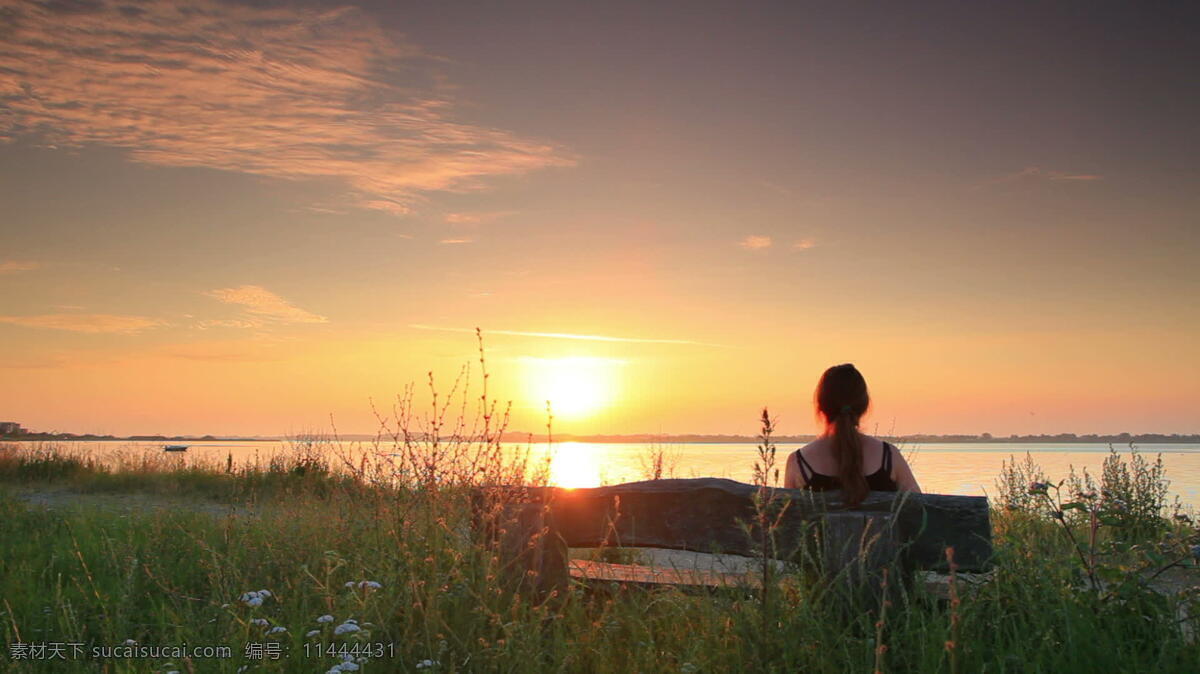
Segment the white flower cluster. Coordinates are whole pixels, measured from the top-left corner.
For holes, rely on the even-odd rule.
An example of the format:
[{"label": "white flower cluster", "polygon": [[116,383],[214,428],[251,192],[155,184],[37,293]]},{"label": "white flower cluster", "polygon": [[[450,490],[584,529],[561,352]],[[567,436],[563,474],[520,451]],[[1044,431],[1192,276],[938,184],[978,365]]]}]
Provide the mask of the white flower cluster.
[{"label": "white flower cluster", "polygon": [[437,660],[427,659],[418,662],[415,666],[416,669],[426,669],[433,668],[441,664]]},{"label": "white flower cluster", "polygon": [[272,594],[269,590],[263,589],[262,590],[252,591],[242,594],[239,599],[241,601],[246,605],[250,607],[258,607],[262,605],[264,600],[272,596]]},{"label": "white flower cluster", "polygon": [[[356,619],[348,618],[334,628],[333,634],[338,636],[356,633],[363,630]],[[333,623],[336,619],[333,615],[327,614],[318,617],[314,620],[322,627],[308,631],[305,636],[309,638],[319,635],[322,631],[325,625]]]},{"label": "white flower cluster", "polygon": [[378,582],[369,580],[362,580],[360,581],[349,581],[345,583],[345,587],[352,589],[356,587],[359,589],[368,590],[377,590],[382,588],[382,584]]},{"label": "white flower cluster", "polygon": [[348,654],[343,654],[343,662],[336,664],[327,671],[326,674],[339,674],[345,672],[352,672],[357,671],[361,668],[358,663],[365,662],[365,658],[360,657],[356,663],[354,658]]}]

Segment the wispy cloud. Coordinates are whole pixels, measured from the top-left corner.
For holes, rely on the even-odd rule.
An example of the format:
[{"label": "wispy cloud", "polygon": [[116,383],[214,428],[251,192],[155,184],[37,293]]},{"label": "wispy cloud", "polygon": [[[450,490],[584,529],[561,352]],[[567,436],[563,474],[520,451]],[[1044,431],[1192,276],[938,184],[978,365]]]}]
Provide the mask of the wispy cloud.
[{"label": "wispy cloud", "polygon": [[755,235],[751,235],[741,240],[738,245],[749,250],[759,250],[768,248],[772,246],[773,242],[771,236]]},{"label": "wispy cloud", "polygon": [[130,335],[163,325],[162,321],[142,316],[103,314],[88,314],[71,313],[67,314],[51,314],[16,316],[10,315],[0,316],[0,322],[30,328],[48,329],[93,334],[105,333]]},{"label": "wispy cloud", "polygon": [[479,189],[484,178],[573,164],[573,159],[559,147],[499,130],[454,121],[453,88],[442,83],[433,59],[356,8],[283,7],[202,0],[156,0],[134,3],[4,1],[3,46],[0,50],[0,141],[28,135],[54,146],[100,145],[125,148],[134,161],[170,166],[203,167],[287,179],[331,179],[345,182],[347,201],[362,207],[404,214],[425,191]]},{"label": "wispy cloud", "polygon": [[[295,306],[278,295],[260,286],[252,285],[244,285],[238,287],[217,289],[204,293],[208,296],[230,304],[238,305],[254,317],[273,321],[289,323],[325,323],[328,319]],[[251,322],[242,327],[256,327],[258,322]],[[214,323],[208,327],[215,327]],[[231,326],[226,322],[226,327]]]},{"label": "wispy cloud", "polygon": [[440,244],[463,244],[472,243],[474,239],[467,237],[454,237],[450,238],[446,238],[439,241]]},{"label": "wispy cloud", "polygon": [[1052,173],[1049,177],[1050,180],[1059,181],[1096,181],[1103,180],[1103,176],[1096,174],[1078,174],[1056,173]]},{"label": "wispy cloud", "polygon": [[11,260],[0,261],[0,275],[13,274],[35,270],[41,267],[40,263],[33,261]]},{"label": "wispy cloud", "polygon": [[[483,334],[540,338],[608,342],[655,344],[665,344],[703,346],[726,348],[725,345],[715,344],[689,340],[622,337],[615,336],[566,333],[519,331],[503,330],[486,330]],[[407,327],[420,330],[474,334],[476,330],[472,328],[449,327],[420,324],[411,324]]]},{"label": "wispy cloud", "polygon": [[795,241],[792,245],[792,249],[801,251],[808,250],[816,247],[816,242],[812,239],[806,239],[808,238]]},{"label": "wispy cloud", "polygon": [[976,185],[975,189],[988,186],[1028,181],[1041,181],[1058,182],[1062,181],[1075,182],[1083,182],[1100,181],[1104,179],[1102,175],[1086,173],[1077,173],[1049,170],[1034,166],[1024,168],[1024,169],[990,179]]},{"label": "wispy cloud", "polygon": [[250,342],[224,341],[226,342],[204,342],[167,345],[157,352],[168,358],[196,361],[217,362],[261,362],[281,359],[281,354],[264,345]]},{"label": "wispy cloud", "polygon": [[197,322],[196,327],[202,330],[217,328],[229,328],[246,329],[260,327],[260,322],[252,320],[242,319],[207,319]]},{"label": "wispy cloud", "polygon": [[453,212],[445,214],[444,221],[451,224],[486,224],[515,214],[515,211],[490,211],[486,212]]}]

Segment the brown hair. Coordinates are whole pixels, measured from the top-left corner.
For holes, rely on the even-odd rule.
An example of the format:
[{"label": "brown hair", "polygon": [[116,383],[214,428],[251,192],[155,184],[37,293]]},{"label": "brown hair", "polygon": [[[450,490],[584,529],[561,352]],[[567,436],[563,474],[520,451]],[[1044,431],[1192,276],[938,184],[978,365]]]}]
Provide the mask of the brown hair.
[{"label": "brown hair", "polygon": [[818,413],[825,421],[824,435],[831,438],[831,448],[837,463],[837,476],[847,504],[853,506],[862,502],[870,490],[863,474],[863,461],[861,441],[858,432],[859,421],[869,407],[870,399],[865,380],[859,371],[850,363],[832,366],[824,372],[819,381],[814,396],[814,403]]}]

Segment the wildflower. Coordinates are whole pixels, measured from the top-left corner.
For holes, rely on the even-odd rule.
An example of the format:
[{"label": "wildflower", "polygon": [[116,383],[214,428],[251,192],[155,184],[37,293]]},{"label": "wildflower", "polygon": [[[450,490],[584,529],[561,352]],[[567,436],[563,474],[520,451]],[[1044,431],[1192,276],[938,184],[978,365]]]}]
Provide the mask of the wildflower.
[{"label": "wildflower", "polygon": [[377,590],[382,588],[382,584],[378,582],[374,581],[364,580],[359,582],[358,586],[361,589]]},{"label": "wildflower", "polygon": [[421,669],[432,668],[440,664],[441,662],[429,659],[424,660],[420,661],[415,665],[416,669]]},{"label": "wildflower", "polygon": [[271,592],[267,590],[259,590],[245,593],[239,598],[245,605],[252,607],[257,607],[262,605],[265,598],[268,598],[272,596]]},{"label": "wildflower", "polygon": [[341,671],[345,672],[350,671],[356,671],[360,669],[359,665],[351,660],[346,660],[338,665]]},{"label": "wildflower", "polygon": [[360,631],[360,627],[356,624],[349,622],[345,622],[335,628],[334,633],[335,635],[339,635],[352,633]]},{"label": "wildflower", "polygon": [[334,616],[327,614],[325,615],[319,616],[316,620],[317,623],[330,623],[334,621]]},{"label": "wildflower", "polygon": [[269,621],[263,618],[254,618],[250,620],[251,624],[263,627],[267,626],[269,623]]},{"label": "wildflower", "polygon": [[683,674],[694,674],[700,670],[698,666],[690,662],[686,662],[681,665],[680,670]]},{"label": "wildflower", "polygon": [[275,626],[266,632],[268,635],[273,634],[286,633],[288,628],[281,626]]},{"label": "wildflower", "polygon": [[123,643],[123,645],[128,646],[133,646],[138,644],[137,640],[131,639],[126,639]]},{"label": "wildflower", "polygon": [[313,630],[311,630],[305,634],[305,638],[310,638],[317,635],[321,633],[321,630],[317,629]]}]

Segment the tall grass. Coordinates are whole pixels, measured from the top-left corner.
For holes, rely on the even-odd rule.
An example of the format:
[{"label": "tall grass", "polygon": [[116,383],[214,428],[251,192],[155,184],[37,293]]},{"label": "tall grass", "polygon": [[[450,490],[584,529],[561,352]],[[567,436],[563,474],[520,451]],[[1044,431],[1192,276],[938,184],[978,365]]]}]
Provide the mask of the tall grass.
[{"label": "tall grass", "polygon": [[[408,669],[430,661],[437,671],[795,671],[867,671],[883,664],[896,671],[998,671],[1093,671],[1102,667],[1127,671],[1192,671],[1200,650],[1185,641],[1173,603],[1181,600],[1148,592],[1113,601],[1079,590],[1077,562],[1050,520],[997,509],[997,568],[991,581],[961,590],[958,604],[948,605],[918,586],[898,597],[885,622],[870,613],[847,616],[834,609],[799,578],[785,572],[775,577],[776,597],[768,606],[752,590],[733,588],[696,595],[677,590],[574,585],[565,596],[542,602],[501,588],[499,560],[474,534],[472,505],[462,488],[439,482],[435,499],[424,487],[328,481],[324,490],[279,489],[267,470],[229,474],[214,468],[209,477],[238,484],[224,494],[257,502],[256,515],[215,516],[187,509],[114,513],[81,505],[53,510],[29,507],[10,496],[0,496],[0,600],[0,628],[7,642],[57,641],[117,645],[131,638],[143,644],[230,644],[236,657],[228,661],[190,663],[194,671],[233,671],[245,664],[271,671],[312,671],[333,666],[339,658],[316,655],[316,644],[394,643],[394,661],[363,663],[366,671]],[[287,647],[290,658],[263,662],[243,657],[246,644],[274,640]],[[61,671],[61,664],[8,661],[13,671]],[[272,592],[258,607],[249,606],[240,598],[263,588]],[[113,671],[144,671],[146,662],[112,661]],[[349,619],[362,628],[334,636],[333,631]],[[120,473],[97,473],[94,480],[129,479]],[[27,474],[8,465],[2,482]],[[45,466],[48,456],[33,456],[30,464]],[[184,484],[196,478],[190,472],[173,478]],[[153,479],[171,480],[169,469]],[[288,631],[266,636],[277,625]]]}]

